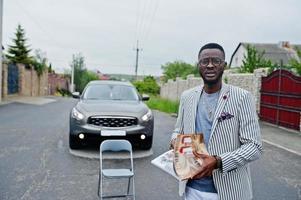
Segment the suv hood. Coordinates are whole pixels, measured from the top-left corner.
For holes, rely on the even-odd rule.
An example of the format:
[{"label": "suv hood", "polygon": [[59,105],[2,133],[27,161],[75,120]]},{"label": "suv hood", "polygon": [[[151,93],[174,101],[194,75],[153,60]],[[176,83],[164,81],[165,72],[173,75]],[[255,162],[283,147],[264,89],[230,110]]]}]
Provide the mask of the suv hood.
[{"label": "suv hood", "polygon": [[123,115],[141,115],[145,114],[148,110],[148,108],[143,102],[139,101],[120,101],[116,100],[112,101],[102,100],[82,100],[77,104],[76,108],[85,113],[89,115],[93,115],[97,114],[104,115],[110,114]]}]

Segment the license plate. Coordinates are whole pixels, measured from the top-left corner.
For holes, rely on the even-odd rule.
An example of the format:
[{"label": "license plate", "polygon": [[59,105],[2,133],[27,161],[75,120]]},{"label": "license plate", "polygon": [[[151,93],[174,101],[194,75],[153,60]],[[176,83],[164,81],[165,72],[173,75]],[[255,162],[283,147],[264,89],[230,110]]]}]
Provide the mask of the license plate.
[{"label": "license plate", "polygon": [[101,136],[126,136],[126,132],[122,130],[102,130],[101,132]]}]

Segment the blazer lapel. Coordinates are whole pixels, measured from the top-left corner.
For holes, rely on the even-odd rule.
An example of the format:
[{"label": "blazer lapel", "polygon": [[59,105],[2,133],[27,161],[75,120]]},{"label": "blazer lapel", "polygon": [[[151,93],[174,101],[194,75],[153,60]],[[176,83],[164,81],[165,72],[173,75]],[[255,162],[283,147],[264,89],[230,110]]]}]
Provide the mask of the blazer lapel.
[{"label": "blazer lapel", "polygon": [[226,103],[229,97],[229,85],[228,85],[224,83],[222,85],[221,91],[221,95],[220,93],[219,98],[216,109],[212,126],[211,131],[211,133],[209,141],[211,139],[215,129],[218,122],[218,118],[221,114]]},{"label": "blazer lapel", "polygon": [[193,93],[192,102],[191,110],[192,116],[191,122],[192,124],[191,129],[191,133],[196,133],[196,128],[195,124],[196,120],[197,108],[200,97],[201,94],[203,89],[203,85],[200,85],[202,86],[196,88]]}]

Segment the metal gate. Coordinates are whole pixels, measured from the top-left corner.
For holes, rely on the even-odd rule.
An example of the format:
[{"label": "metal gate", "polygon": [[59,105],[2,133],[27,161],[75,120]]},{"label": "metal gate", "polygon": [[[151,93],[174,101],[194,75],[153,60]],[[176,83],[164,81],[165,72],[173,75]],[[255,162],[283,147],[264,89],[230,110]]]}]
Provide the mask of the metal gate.
[{"label": "metal gate", "polygon": [[261,95],[260,114],[260,118],[265,121],[278,125],[298,130],[300,130],[300,124],[301,102],[301,77],[296,76],[290,72],[286,70],[276,70],[268,76],[262,78]]},{"label": "metal gate", "polygon": [[8,85],[7,83],[8,89],[8,94],[13,94],[18,93],[19,83],[19,73],[17,65],[13,64],[9,64],[8,67]]}]

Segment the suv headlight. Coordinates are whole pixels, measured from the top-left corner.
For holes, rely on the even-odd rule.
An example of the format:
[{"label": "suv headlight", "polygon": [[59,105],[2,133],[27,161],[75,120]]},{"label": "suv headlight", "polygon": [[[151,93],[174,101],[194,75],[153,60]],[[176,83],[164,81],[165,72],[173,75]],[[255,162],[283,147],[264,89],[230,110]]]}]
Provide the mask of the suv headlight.
[{"label": "suv headlight", "polygon": [[80,120],[84,119],[84,115],[75,108],[74,109],[73,107],[71,116],[76,119],[79,120]]},{"label": "suv headlight", "polygon": [[145,121],[149,121],[151,119],[152,115],[152,110],[151,112],[150,108],[146,114],[142,116],[142,120]]}]

